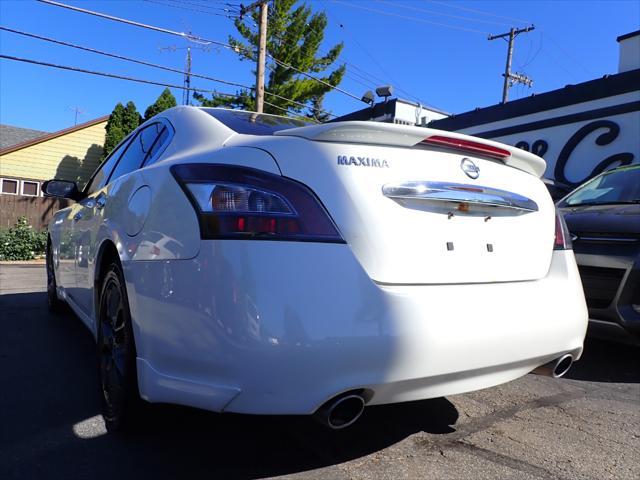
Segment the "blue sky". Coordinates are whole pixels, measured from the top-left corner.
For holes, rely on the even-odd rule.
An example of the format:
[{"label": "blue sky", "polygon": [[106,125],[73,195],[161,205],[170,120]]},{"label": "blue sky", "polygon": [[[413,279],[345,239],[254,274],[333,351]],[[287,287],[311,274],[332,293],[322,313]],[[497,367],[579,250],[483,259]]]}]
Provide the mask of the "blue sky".
[{"label": "blue sky", "polygon": [[[307,2],[313,9],[327,12],[329,23],[325,36],[324,52],[340,40],[346,45],[340,60],[347,63],[347,75],[339,87],[357,96],[384,83],[393,84],[398,96],[457,113],[494,104],[500,101],[507,44],[504,40],[487,41],[487,35],[503,33],[511,28],[535,24],[535,31],[517,36],[513,69],[534,79],[533,87],[516,86],[510,90],[510,100],[617,73],[618,47],[615,37],[640,29],[640,1],[548,1],[312,0]],[[109,114],[116,103],[133,100],[142,112],[159,95],[163,88],[42,67],[0,59],[0,123],[54,132],[73,125],[76,106],[82,110],[78,122]],[[186,41],[181,38],[118,23],[29,0],[0,0],[0,25],[180,69],[184,67]],[[199,36],[225,42],[235,31],[232,20],[216,14],[228,3],[237,5],[241,2],[230,0],[123,0],[97,1],[59,0],[65,3],[178,31],[190,31]],[[95,55],[1,31],[0,50],[1,54],[182,85],[181,75]],[[253,84],[252,64],[239,61],[235,53],[221,47],[194,51],[193,72],[245,84]],[[338,115],[361,109],[365,105],[336,91],[326,96],[325,108]],[[193,79],[193,86],[233,93],[234,88],[205,80]],[[183,96],[181,90],[172,90],[179,102]],[[173,52],[162,47],[177,47]]]}]

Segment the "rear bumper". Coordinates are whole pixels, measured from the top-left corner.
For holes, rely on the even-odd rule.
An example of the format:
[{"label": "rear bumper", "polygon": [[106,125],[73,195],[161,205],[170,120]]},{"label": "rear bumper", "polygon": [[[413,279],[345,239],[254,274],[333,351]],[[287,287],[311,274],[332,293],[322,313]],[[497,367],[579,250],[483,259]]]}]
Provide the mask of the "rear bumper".
[{"label": "rear bumper", "polygon": [[572,251],[555,252],[547,277],[536,281],[486,284],[393,286],[375,284],[367,276],[346,245],[267,242],[206,241],[196,259],[159,262],[128,262],[125,269],[138,355],[140,393],[149,401],[176,403],[214,410],[266,414],[309,414],[338,393],[361,387],[374,392],[370,405],[444,396],[484,388],[514,379],[567,352],[579,359],[587,325],[587,311]]}]

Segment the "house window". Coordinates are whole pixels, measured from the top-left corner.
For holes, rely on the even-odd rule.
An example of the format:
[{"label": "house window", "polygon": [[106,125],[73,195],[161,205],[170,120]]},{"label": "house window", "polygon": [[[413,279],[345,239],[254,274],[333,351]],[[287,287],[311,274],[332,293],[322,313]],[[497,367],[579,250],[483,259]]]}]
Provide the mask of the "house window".
[{"label": "house window", "polygon": [[38,182],[24,181],[22,183],[22,194],[28,196],[37,196],[38,194],[38,189],[39,185]]},{"label": "house window", "polygon": [[17,194],[18,192],[18,180],[16,180],[2,179],[2,193],[9,194]]}]

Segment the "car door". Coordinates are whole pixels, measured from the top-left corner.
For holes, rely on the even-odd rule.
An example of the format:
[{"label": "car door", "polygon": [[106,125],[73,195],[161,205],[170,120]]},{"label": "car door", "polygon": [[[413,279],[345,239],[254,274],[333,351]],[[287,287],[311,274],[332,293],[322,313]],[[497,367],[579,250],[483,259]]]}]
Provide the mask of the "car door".
[{"label": "car door", "polygon": [[87,196],[75,205],[70,215],[70,224],[68,228],[71,237],[73,256],[73,269],[70,275],[73,279],[68,288],[68,295],[76,306],[80,308],[85,314],[90,315],[91,311],[82,293],[87,282],[87,272],[89,259],[92,253],[92,242],[89,237],[96,211],[101,209],[103,200],[100,194],[107,183],[120,158],[131,140],[131,135],[122,141],[96,170],[87,184],[84,192]]},{"label": "car door", "polygon": [[84,207],[76,224],[76,236],[78,243],[76,262],[76,279],[75,296],[80,307],[86,314],[92,317],[94,303],[94,281],[95,261],[98,251],[99,229],[110,213],[110,206],[117,200],[120,206],[127,204],[129,198],[115,198],[119,197],[128,197],[132,192],[122,191],[112,187],[122,177],[140,168],[149,156],[162,128],[158,128],[158,123],[152,123],[139,130],[132,135],[131,139],[124,147],[124,151],[119,157],[109,177],[96,187],[82,203]]},{"label": "car door", "polygon": [[76,243],[73,230],[74,224],[73,218],[79,209],[78,204],[73,204],[62,211],[58,212],[53,220],[54,224],[51,230],[52,242],[54,249],[54,263],[56,270],[56,285],[64,290],[66,295],[69,295],[73,287],[75,287],[75,273]]}]

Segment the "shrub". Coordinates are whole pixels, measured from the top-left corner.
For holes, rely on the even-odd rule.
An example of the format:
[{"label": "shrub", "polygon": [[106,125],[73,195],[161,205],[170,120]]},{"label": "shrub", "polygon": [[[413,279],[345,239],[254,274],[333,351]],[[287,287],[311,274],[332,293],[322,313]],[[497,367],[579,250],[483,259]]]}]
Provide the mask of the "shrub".
[{"label": "shrub", "polygon": [[39,232],[34,230],[25,217],[20,217],[14,227],[4,231],[0,231],[0,260],[30,260],[35,258],[36,256],[43,255],[46,247],[47,235],[46,231]]}]

